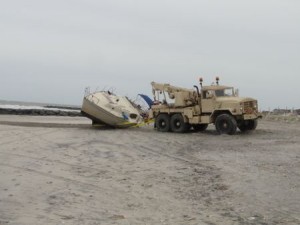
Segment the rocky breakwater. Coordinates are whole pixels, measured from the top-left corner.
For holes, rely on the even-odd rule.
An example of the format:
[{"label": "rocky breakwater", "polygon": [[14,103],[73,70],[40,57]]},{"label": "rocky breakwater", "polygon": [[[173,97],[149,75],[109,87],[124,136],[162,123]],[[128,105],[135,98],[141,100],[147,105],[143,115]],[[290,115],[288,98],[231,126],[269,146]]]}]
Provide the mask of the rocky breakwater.
[{"label": "rocky breakwater", "polygon": [[1,106],[0,104],[0,114],[22,115],[43,116],[66,116],[75,117],[82,116],[80,109],[80,108],[65,107],[47,106],[42,107],[36,106],[38,107],[31,106],[33,107],[27,106],[11,106],[7,105]]}]

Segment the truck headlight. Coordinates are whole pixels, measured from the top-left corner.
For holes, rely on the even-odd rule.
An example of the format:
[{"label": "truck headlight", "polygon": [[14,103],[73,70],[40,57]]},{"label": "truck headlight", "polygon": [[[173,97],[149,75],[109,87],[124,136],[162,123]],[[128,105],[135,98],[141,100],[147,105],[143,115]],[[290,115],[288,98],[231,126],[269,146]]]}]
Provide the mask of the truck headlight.
[{"label": "truck headlight", "polygon": [[253,106],[254,110],[257,110],[258,107],[257,103],[254,103]]}]

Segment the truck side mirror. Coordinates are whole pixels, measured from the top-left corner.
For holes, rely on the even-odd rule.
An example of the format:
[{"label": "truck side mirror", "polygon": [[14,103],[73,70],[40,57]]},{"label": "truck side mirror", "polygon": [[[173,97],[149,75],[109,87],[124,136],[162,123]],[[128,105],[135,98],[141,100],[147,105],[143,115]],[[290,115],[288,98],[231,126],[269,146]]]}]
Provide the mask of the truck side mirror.
[{"label": "truck side mirror", "polygon": [[239,95],[239,89],[235,89],[234,94],[237,98]]}]

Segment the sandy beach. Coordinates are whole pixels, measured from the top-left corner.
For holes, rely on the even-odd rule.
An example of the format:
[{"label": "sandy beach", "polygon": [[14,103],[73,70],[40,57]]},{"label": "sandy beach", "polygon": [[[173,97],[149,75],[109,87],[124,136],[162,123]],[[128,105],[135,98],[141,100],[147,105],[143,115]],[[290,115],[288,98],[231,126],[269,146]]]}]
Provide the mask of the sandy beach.
[{"label": "sandy beach", "polygon": [[234,136],[218,135],[213,126],[203,133],[189,133],[185,134],[161,133],[154,130],[151,125],[139,128],[123,129],[92,128],[90,120],[85,118],[0,115],[0,224],[18,225],[23,224],[68,224],[72,225],[117,224],[132,225],[136,224],[205,225],[271,225],[276,224],[295,225],[300,223],[300,128],[299,123],[260,120],[258,128],[255,132],[247,134],[238,133]]}]

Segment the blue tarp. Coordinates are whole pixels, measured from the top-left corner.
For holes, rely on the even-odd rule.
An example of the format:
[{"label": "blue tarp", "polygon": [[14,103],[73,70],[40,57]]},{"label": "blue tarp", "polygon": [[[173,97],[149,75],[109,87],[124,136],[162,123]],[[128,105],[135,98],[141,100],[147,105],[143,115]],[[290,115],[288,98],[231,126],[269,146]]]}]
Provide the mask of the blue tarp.
[{"label": "blue tarp", "polygon": [[143,94],[139,94],[145,101],[148,105],[150,108],[153,104],[153,100],[148,96]]}]

